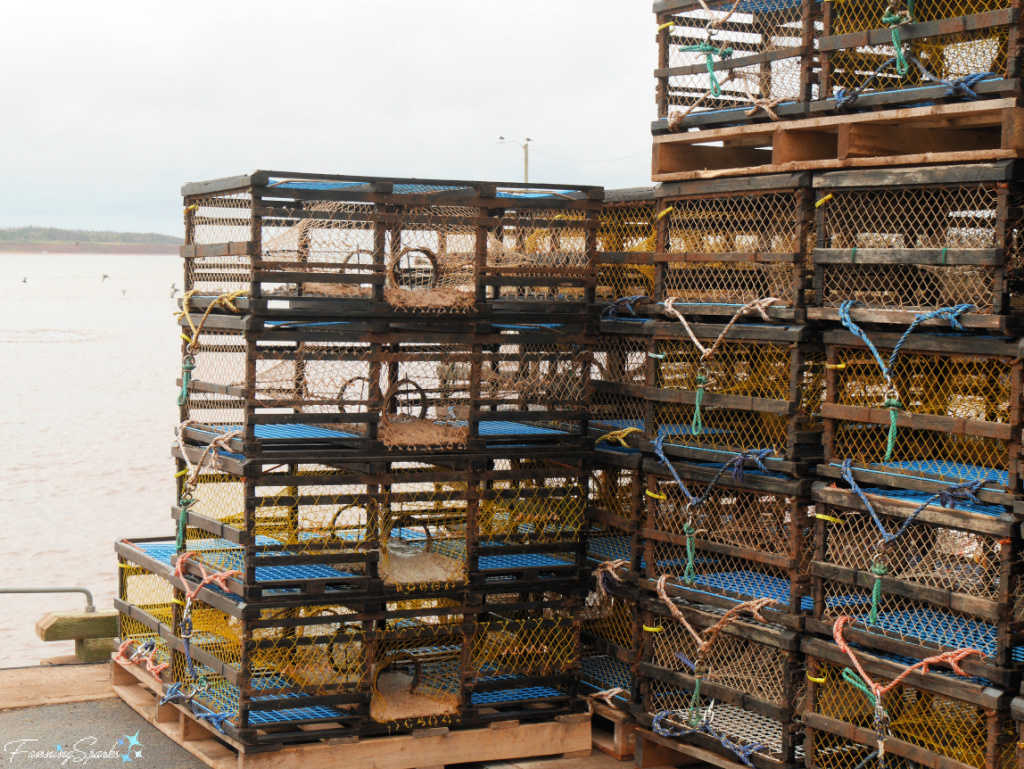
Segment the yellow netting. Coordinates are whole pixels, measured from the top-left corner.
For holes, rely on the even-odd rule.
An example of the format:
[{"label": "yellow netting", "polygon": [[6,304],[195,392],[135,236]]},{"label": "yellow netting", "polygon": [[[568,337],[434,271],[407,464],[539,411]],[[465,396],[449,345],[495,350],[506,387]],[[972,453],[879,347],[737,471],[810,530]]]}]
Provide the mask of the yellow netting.
[{"label": "yellow netting", "polygon": [[578,663],[578,650],[579,630],[577,622],[571,618],[561,618],[542,621],[495,621],[483,623],[474,639],[471,655],[471,664],[481,678],[509,675],[546,675],[573,669]]},{"label": "yellow netting", "polygon": [[634,649],[633,637],[636,603],[618,597],[611,600],[603,599],[594,591],[587,595],[586,604],[582,613],[581,629],[582,633],[601,639],[627,650]]},{"label": "yellow netting", "polygon": [[591,489],[590,498],[591,504],[628,520],[632,520],[636,517],[632,502],[634,490],[640,473],[638,470],[599,465],[594,468],[591,477]]},{"label": "yellow netting", "polygon": [[[483,483],[478,519],[481,540],[490,542],[501,541],[562,541],[579,539],[585,525],[586,497],[581,476],[566,469],[560,471],[556,464],[541,462],[514,462],[510,460],[496,460],[494,470],[499,474],[497,479]],[[527,471],[524,477],[518,477],[520,468]]]},{"label": "yellow netting", "polygon": [[657,223],[654,203],[632,202],[628,203],[607,203],[600,215],[600,224],[597,235],[599,251],[616,253],[627,252],[652,252],[656,251]]},{"label": "yellow netting", "polygon": [[654,422],[651,432],[666,436],[666,443],[675,445],[717,449],[732,452],[770,448],[777,452],[784,450],[788,444],[788,418],[784,415],[717,408],[703,407],[701,411],[702,426],[699,432],[690,428],[694,422],[695,408],[688,404],[655,403]]},{"label": "yellow netting", "polygon": [[785,343],[745,342],[723,342],[713,357],[704,360],[700,351],[689,339],[676,340],[659,340],[657,350],[660,357],[656,387],[673,390],[697,390],[699,375],[711,380],[705,387],[706,392],[721,395],[734,395],[776,400],[790,400],[790,370],[793,346]]},{"label": "yellow netting", "polygon": [[[987,718],[984,709],[943,695],[929,693],[900,684],[884,697],[884,705],[889,716],[891,736],[926,749],[934,753],[979,769],[987,766],[986,755],[988,737]],[[868,729],[873,729],[874,712],[864,694],[842,678],[842,668],[822,662],[818,677],[826,680],[817,687],[815,709],[821,715]],[[854,742],[816,731],[813,746],[815,765],[827,769],[855,769],[877,746],[859,746]],[[998,766],[1007,769],[1016,765],[1015,743],[1011,740],[1013,722],[1009,722],[999,737],[1002,746],[998,751],[1001,758]],[[885,679],[876,679],[877,683],[884,685],[889,681]]]}]

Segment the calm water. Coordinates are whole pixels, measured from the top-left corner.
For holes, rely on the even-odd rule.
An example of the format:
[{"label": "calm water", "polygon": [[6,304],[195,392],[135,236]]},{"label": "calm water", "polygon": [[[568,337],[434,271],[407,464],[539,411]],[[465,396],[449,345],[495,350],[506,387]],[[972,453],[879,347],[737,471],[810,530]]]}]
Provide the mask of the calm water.
[{"label": "calm water", "polygon": [[[176,255],[0,255],[0,377],[0,436],[0,586],[82,586],[93,590],[99,608],[111,608],[116,584],[115,537],[172,534],[173,464],[169,454],[177,416],[175,379],[180,371],[180,355],[170,285],[181,285],[181,262]],[[41,643],[34,635],[34,622],[45,611],[82,608],[85,598],[81,596],[0,596],[0,667],[37,663],[41,658],[71,653],[72,643]]]}]

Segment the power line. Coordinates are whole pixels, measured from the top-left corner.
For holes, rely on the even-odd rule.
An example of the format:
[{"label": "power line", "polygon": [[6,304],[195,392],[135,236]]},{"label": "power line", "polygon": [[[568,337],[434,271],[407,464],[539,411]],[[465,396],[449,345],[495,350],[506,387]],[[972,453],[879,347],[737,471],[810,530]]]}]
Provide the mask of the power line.
[{"label": "power line", "polygon": [[650,150],[648,149],[629,155],[607,159],[574,159],[543,152],[532,148],[533,153],[553,158],[571,162],[586,163],[599,163],[614,162],[635,157],[646,154],[649,154]]}]

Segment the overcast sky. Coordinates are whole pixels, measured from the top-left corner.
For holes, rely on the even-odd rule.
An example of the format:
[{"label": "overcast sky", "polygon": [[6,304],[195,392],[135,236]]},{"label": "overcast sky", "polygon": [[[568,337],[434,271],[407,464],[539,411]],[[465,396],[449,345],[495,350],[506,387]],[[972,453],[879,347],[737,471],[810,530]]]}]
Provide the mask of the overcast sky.
[{"label": "overcast sky", "polygon": [[209,0],[205,2],[39,0],[5,4],[0,25],[0,174],[3,188],[0,226],[41,225],[181,233],[180,184],[260,169],[420,177],[521,180],[523,151],[514,145],[496,145],[496,137],[531,138],[531,181],[604,184],[607,188],[649,183],[650,121],[654,114],[655,23],[650,0],[346,0],[291,2]]}]

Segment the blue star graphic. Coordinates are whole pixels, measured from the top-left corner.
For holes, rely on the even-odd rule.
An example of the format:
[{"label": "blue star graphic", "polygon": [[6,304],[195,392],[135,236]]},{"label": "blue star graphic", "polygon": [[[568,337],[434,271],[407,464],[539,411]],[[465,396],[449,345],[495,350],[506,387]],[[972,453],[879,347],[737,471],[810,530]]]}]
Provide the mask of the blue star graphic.
[{"label": "blue star graphic", "polygon": [[142,746],[138,739],[139,732],[135,732],[137,733],[133,736],[124,735],[128,738],[128,743],[127,747],[131,748],[137,745]]},{"label": "blue star graphic", "polygon": [[57,751],[61,751],[62,749],[62,745],[58,745],[60,744],[56,745],[56,749]]},{"label": "blue star graphic", "polygon": [[133,761],[132,760],[130,754],[126,754],[122,756],[122,763],[129,762]]}]

